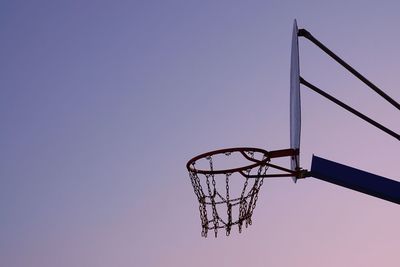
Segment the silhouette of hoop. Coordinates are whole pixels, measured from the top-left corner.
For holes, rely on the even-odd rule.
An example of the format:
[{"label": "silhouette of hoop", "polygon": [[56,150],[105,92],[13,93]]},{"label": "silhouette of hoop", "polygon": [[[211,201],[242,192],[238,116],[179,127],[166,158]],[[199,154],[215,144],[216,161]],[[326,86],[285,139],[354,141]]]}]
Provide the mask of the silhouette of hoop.
[{"label": "silhouette of hoop", "polygon": [[[249,147],[238,147],[217,150],[204,153],[189,160],[186,166],[188,170],[192,185],[199,202],[199,207],[202,230],[202,236],[207,237],[208,230],[213,230],[216,238],[219,229],[224,227],[227,235],[229,235],[233,225],[238,225],[240,233],[244,223],[246,227],[252,224],[251,217],[256,206],[259,191],[263,183],[263,178],[282,177],[291,177],[295,176],[300,178],[300,171],[295,171],[270,163],[272,158],[285,157],[292,157],[298,154],[298,151],[291,149],[268,151],[262,149]],[[234,154],[245,162],[239,167],[215,169],[215,158],[229,159]],[[243,181],[242,187],[236,196],[232,197],[231,180],[242,177]],[[267,173],[271,168],[280,171],[280,173]],[[203,168],[197,168],[196,166],[199,161],[203,161]],[[227,210],[225,216],[220,212],[224,208]],[[233,219],[235,214],[238,219]],[[208,166],[206,170],[204,166]]]}]

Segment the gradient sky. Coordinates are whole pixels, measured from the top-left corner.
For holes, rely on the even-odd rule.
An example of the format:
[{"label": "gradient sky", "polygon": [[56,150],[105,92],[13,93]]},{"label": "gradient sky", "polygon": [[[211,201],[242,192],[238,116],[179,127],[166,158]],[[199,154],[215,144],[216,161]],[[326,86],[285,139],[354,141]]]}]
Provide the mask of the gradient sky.
[{"label": "gradient sky", "polygon": [[[292,23],[297,18],[299,27],[307,29],[328,46],[395,99],[400,101],[399,2],[395,1],[230,1],[29,1],[3,0],[0,4],[0,123],[0,266],[14,267],[207,266],[399,266],[400,229],[400,206],[310,178],[295,184],[289,179],[269,180],[263,186],[251,226],[239,234],[235,231],[229,236],[202,238],[197,202],[185,168],[186,161],[197,154],[214,149],[235,146],[254,146],[271,150],[289,147],[289,70]],[[306,88],[302,88],[303,121],[302,138],[302,166],[308,169],[313,154],[399,180],[399,145],[397,141],[323,99]],[[300,58],[302,76],[396,131],[400,132],[399,113],[307,41],[300,39]]]}]

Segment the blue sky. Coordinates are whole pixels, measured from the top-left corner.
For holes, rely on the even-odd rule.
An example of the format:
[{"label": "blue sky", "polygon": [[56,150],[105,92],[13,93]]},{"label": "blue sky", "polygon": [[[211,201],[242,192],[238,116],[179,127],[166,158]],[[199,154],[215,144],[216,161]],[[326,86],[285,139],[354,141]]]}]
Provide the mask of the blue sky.
[{"label": "blue sky", "polygon": [[[229,237],[203,239],[200,235],[200,223],[196,200],[185,167],[186,161],[197,154],[219,148],[237,146],[254,146],[270,150],[287,148],[289,144],[289,78],[290,44],[293,19],[297,19],[300,28],[304,27],[395,99],[400,100],[398,43],[399,7],[397,1],[330,1],[119,1],[3,1],[0,5],[0,59],[0,120],[2,124],[0,139],[0,265],[9,267],[32,266],[201,266],[205,263],[220,266],[293,266],[397,266],[400,216],[396,205],[312,179],[293,184],[290,179],[269,181],[264,186],[251,226],[240,234],[235,232]],[[309,169],[312,153],[320,156],[398,180],[398,142],[302,87],[302,166]],[[307,79],[398,132],[400,128],[398,112],[337,65],[309,42],[300,39],[301,74]]]}]

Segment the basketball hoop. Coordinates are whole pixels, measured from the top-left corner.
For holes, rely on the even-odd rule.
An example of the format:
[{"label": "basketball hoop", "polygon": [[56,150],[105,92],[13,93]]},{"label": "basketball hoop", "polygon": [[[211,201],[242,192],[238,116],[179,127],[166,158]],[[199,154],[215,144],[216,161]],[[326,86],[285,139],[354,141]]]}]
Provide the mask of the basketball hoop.
[{"label": "basketball hoop", "polygon": [[[244,224],[247,227],[252,224],[252,215],[257,203],[258,194],[263,184],[263,178],[282,177],[296,177],[301,178],[301,170],[295,171],[272,164],[270,162],[272,158],[285,157],[291,157],[297,155],[298,151],[291,149],[272,151],[267,151],[259,148],[243,147],[237,148],[230,148],[212,151],[199,155],[188,161],[187,167],[193,188],[199,202],[199,207],[202,229],[201,236],[206,237],[209,230],[213,230],[216,238],[219,229],[225,229],[226,235],[230,234],[233,225],[237,225],[240,233]],[[276,173],[268,173],[273,169]]]},{"label": "basketball hoop", "polygon": [[[219,229],[225,229],[226,235],[230,234],[233,225],[237,225],[240,233],[244,225],[247,227],[252,224],[252,216],[257,203],[259,193],[265,178],[282,177],[292,177],[294,182],[301,178],[312,177],[396,203],[400,205],[400,182],[376,175],[315,156],[312,159],[311,172],[300,167],[301,108],[300,85],[305,86],[398,140],[400,140],[400,135],[351,107],[310,83],[300,76],[299,37],[304,37],[313,43],[351,73],[395,107],[400,110],[400,104],[363,76],[314,37],[306,29],[298,29],[296,20],[293,22],[290,73],[290,149],[267,151],[259,148],[243,147],[223,149],[205,153],[195,157],[188,162],[186,166],[189,172],[190,179],[199,203],[199,208],[202,230],[201,235],[207,238],[208,230],[213,231],[216,238]],[[285,168],[270,162],[274,158],[283,158],[290,157],[290,168]]]}]

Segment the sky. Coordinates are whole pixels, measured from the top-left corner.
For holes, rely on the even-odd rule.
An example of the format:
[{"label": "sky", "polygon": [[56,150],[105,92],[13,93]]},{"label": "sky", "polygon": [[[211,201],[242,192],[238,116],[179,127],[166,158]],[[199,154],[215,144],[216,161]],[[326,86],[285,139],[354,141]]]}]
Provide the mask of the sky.
[{"label": "sky", "polygon": [[[0,123],[0,265],[10,267],[194,266],[398,266],[400,211],[398,205],[311,178],[293,183],[290,178],[269,180],[264,183],[251,225],[240,234],[234,229],[229,236],[202,238],[198,206],[185,165],[190,158],[204,152],[225,147],[250,146],[271,150],[289,148],[289,79],[291,36],[294,19],[316,37],[396,100],[400,101],[400,70],[398,1],[176,1],[44,1],[3,0],[0,4]],[[399,181],[399,142],[355,117],[302,86],[302,118],[301,165],[309,170],[313,154]],[[300,67],[302,77],[395,131],[400,133],[399,112],[331,60],[307,40],[300,39]]]}]

